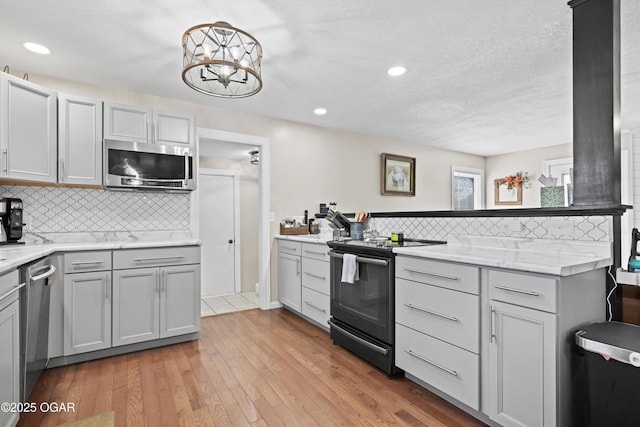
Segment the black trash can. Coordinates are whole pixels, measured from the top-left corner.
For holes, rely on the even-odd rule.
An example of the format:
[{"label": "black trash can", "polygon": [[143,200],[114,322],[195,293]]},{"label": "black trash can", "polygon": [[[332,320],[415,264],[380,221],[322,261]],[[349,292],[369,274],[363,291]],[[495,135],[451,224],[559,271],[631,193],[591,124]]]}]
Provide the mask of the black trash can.
[{"label": "black trash can", "polygon": [[575,333],[576,345],[585,350],[584,355],[586,382],[586,420],[589,426],[597,427],[606,426],[627,427],[636,427],[640,425],[640,327],[620,322],[605,322],[592,324]]}]

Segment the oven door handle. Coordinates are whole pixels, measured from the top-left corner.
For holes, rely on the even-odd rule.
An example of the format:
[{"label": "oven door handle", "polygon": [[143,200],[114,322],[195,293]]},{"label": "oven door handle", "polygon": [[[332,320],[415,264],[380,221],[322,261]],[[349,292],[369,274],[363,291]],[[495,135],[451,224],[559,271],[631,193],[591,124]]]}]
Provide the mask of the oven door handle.
[{"label": "oven door handle", "polygon": [[[383,266],[387,266],[389,265],[389,261],[380,259],[371,258],[356,256],[356,262]],[[342,259],[343,258],[343,254],[338,253],[331,251],[330,250],[329,255],[330,257]]]},{"label": "oven door handle", "polygon": [[386,356],[388,354],[389,350],[376,345],[365,340],[361,338],[342,328],[330,319],[327,323],[332,327],[338,332],[354,340],[364,346],[376,352]]}]

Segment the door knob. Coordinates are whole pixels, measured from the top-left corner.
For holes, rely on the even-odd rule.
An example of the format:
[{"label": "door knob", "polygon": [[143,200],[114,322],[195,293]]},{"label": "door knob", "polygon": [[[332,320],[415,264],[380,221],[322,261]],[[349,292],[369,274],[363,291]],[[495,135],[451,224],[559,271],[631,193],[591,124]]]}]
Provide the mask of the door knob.
[{"label": "door knob", "polygon": [[233,239],[229,239],[228,242],[230,244],[234,243]]}]

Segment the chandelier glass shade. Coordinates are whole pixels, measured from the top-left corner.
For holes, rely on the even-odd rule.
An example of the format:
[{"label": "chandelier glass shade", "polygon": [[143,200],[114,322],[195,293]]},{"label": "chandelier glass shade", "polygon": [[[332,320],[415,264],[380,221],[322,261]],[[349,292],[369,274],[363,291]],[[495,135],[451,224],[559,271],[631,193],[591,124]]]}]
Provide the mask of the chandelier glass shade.
[{"label": "chandelier glass shade", "polygon": [[228,98],[239,98],[252,96],[262,89],[261,64],[263,53],[261,45],[252,35],[225,22],[220,21],[212,24],[205,24],[194,26],[185,31],[182,41],[183,51],[183,66],[182,77],[185,83],[196,91],[209,95]]}]

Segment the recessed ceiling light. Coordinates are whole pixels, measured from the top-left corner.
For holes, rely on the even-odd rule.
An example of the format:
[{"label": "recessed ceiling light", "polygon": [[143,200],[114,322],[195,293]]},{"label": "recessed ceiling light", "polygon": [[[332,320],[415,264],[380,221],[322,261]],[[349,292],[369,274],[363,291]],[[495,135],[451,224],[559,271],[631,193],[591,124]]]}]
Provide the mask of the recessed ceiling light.
[{"label": "recessed ceiling light", "polygon": [[50,50],[46,47],[37,43],[29,42],[25,42],[23,45],[26,49],[34,53],[41,54],[45,55],[50,53]]},{"label": "recessed ceiling light", "polygon": [[314,114],[319,115],[325,115],[327,113],[327,109],[320,107],[315,109],[314,110]]},{"label": "recessed ceiling light", "polygon": [[395,66],[390,68],[389,68],[387,72],[389,76],[399,76],[405,74],[407,70],[405,67],[401,66]]}]

